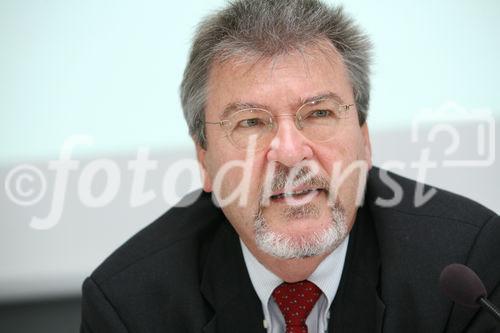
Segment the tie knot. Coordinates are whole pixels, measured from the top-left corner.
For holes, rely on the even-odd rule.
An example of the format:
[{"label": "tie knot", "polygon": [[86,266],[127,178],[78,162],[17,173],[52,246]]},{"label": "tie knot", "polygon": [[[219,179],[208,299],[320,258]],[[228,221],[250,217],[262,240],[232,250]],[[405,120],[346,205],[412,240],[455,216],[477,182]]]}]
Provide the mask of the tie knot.
[{"label": "tie knot", "polygon": [[307,280],[306,280],[294,283],[283,283],[274,290],[272,295],[283,315],[285,320],[287,333],[303,332],[307,332],[307,327],[305,323],[307,317],[311,311],[321,294],[321,290],[313,283]]}]

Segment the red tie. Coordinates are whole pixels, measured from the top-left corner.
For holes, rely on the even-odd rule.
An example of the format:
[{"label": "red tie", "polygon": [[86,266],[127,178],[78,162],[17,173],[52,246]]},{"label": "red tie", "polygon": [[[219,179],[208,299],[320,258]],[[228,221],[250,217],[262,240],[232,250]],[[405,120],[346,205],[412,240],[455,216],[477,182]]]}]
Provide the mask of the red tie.
[{"label": "red tie", "polygon": [[285,282],[278,286],[273,292],[273,297],[281,311],[284,317],[286,325],[286,333],[307,333],[306,319],[320,296],[322,292],[314,283],[305,280],[294,283],[287,283]]}]

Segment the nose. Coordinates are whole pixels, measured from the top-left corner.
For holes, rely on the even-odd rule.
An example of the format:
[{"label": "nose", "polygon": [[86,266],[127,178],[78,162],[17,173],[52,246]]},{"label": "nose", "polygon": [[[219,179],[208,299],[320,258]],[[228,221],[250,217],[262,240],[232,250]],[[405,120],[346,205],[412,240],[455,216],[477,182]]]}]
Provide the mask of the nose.
[{"label": "nose", "polygon": [[309,140],[304,137],[302,133],[298,130],[292,117],[287,117],[279,120],[279,124],[277,132],[271,143],[269,150],[267,153],[267,160],[270,162],[278,162],[288,167],[292,167],[304,160],[311,159],[313,156],[313,152]]}]

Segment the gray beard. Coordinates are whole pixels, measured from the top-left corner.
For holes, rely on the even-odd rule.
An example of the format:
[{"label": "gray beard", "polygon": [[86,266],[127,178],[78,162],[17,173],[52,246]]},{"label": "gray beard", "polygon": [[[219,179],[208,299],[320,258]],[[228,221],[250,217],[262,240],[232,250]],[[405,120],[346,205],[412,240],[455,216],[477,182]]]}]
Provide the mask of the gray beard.
[{"label": "gray beard", "polygon": [[[291,236],[270,230],[268,225],[263,215],[262,208],[259,209],[254,221],[254,228],[256,240],[256,244],[260,250],[270,255],[280,259],[298,259],[316,256],[324,254],[337,248],[347,236],[349,231],[347,226],[345,210],[340,203],[336,202],[331,208],[331,218],[326,229],[319,231],[309,235]],[[315,218],[319,217],[319,208],[314,205],[309,203],[298,207],[290,207],[285,210],[283,217],[289,219],[294,219],[306,217],[311,217]]]}]

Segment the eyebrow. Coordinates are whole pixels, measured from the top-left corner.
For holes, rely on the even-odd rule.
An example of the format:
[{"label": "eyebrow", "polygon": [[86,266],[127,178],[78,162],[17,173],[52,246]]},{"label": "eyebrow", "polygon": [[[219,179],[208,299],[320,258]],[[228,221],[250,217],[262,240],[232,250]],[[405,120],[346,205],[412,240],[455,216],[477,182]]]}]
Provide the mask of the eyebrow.
[{"label": "eyebrow", "polygon": [[240,110],[247,109],[262,109],[269,110],[269,107],[265,105],[257,103],[247,102],[232,102],[234,103],[229,103],[224,109],[220,117],[223,119],[227,118],[230,114]]},{"label": "eyebrow", "polygon": [[[259,109],[270,110],[269,106],[263,104],[251,102],[233,102],[228,104],[227,104],[220,116],[221,119],[225,119],[231,114],[240,110],[247,109]],[[330,91],[325,91],[327,92],[322,92],[314,96],[309,97],[304,99],[301,97],[296,105],[297,109],[303,105],[311,103],[322,100],[327,98],[331,98],[335,100],[340,104],[344,104],[342,98],[338,95]]]},{"label": "eyebrow", "polygon": [[344,102],[340,96],[332,92],[328,91],[326,91],[314,96],[305,99],[301,99],[300,101],[300,105],[299,106],[310,103],[318,101],[329,98],[336,100],[339,104],[344,104]]}]

